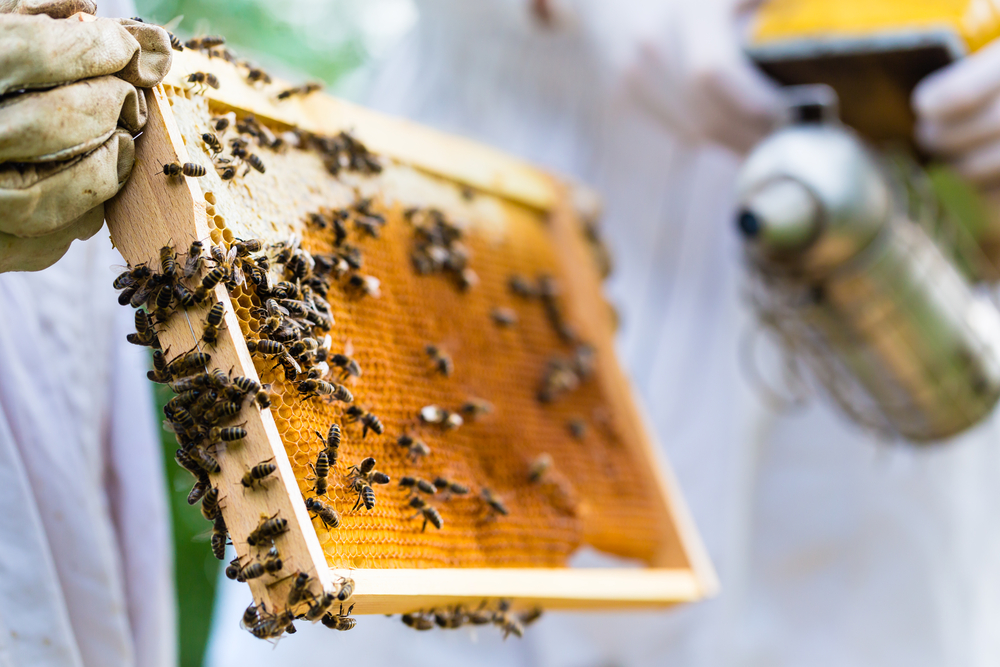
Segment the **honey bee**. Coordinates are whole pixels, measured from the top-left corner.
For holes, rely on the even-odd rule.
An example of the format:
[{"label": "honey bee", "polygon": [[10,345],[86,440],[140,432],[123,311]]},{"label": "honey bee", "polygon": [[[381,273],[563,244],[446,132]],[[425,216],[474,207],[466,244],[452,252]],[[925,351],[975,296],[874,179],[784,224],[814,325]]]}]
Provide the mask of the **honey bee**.
[{"label": "honey bee", "polygon": [[340,583],[340,587],[337,595],[337,599],[342,602],[346,601],[353,596],[355,586],[355,582],[350,578],[343,578]]},{"label": "honey bee", "polygon": [[264,481],[277,470],[276,464],[265,461],[257,464],[244,474],[241,480],[242,485],[248,489],[252,489],[255,485],[262,486]]},{"label": "honey bee", "polygon": [[375,504],[375,496],[373,488],[362,478],[354,479],[352,487],[358,494],[357,499],[352,511],[356,510],[363,504],[366,510],[371,510]]},{"label": "honey bee", "polygon": [[137,334],[140,340],[152,342],[156,335],[153,325],[147,313],[143,310],[135,310],[134,321]]},{"label": "honey bee", "polygon": [[339,528],[341,520],[340,516],[334,508],[314,498],[307,498],[305,502],[307,510],[316,514],[328,528]]},{"label": "honey bee", "polygon": [[231,166],[222,166],[222,170],[219,175],[222,180],[229,180],[233,179],[236,175],[236,171],[235,167]]},{"label": "honey bee", "polygon": [[336,465],[338,456],[339,447],[341,443],[342,435],[340,426],[335,423],[330,426],[326,439],[318,432],[315,433],[326,446],[324,452],[327,456],[330,465]]},{"label": "honey bee", "polygon": [[[231,580],[240,581],[242,568],[239,562],[239,558],[235,558],[225,567],[225,575]],[[254,617],[256,617],[256,611],[254,608]]]},{"label": "honey bee", "polygon": [[257,393],[261,390],[261,385],[256,381],[250,378],[243,376],[238,376],[232,379],[232,385],[244,396]]},{"label": "honey bee", "polygon": [[299,383],[297,386],[298,391],[303,394],[303,398],[323,396],[330,396],[337,400],[348,403],[353,401],[353,396],[349,390],[342,385],[328,383],[322,380],[314,379],[308,379]]},{"label": "honey bee", "polygon": [[172,49],[178,51],[184,51],[184,46],[180,39],[175,35],[173,33],[167,32]]},{"label": "honey bee", "polygon": [[399,486],[405,488],[412,488],[420,491],[426,494],[435,494],[437,491],[436,487],[432,483],[422,479],[415,478],[411,476],[404,476],[400,478]]},{"label": "honey bee", "polygon": [[193,505],[199,502],[208,490],[210,485],[207,479],[198,479],[195,483],[191,491],[186,498],[189,505]]},{"label": "honey bee", "polygon": [[463,291],[467,291],[475,287],[479,282],[479,278],[473,269],[467,267],[462,269],[458,276],[458,282],[459,288]]},{"label": "honey bee", "polygon": [[169,177],[185,176],[190,177],[201,177],[206,174],[206,170],[203,166],[193,163],[185,163],[181,165],[177,163],[164,164],[161,172]]},{"label": "honey bee", "polygon": [[304,618],[309,621],[314,621],[319,620],[325,615],[327,611],[332,605],[336,599],[336,595],[328,591],[324,591],[318,598],[315,598],[304,615]]},{"label": "honey bee", "polygon": [[218,334],[223,322],[224,312],[224,303],[220,301],[213,305],[206,317],[206,323],[203,330],[202,340],[207,344],[212,345],[218,341]]},{"label": "honey bee", "polygon": [[286,348],[282,343],[267,339],[250,339],[248,338],[246,342],[248,348],[251,353],[258,353],[263,356],[274,356],[286,354]]},{"label": "honey bee", "polygon": [[408,434],[404,434],[397,438],[397,444],[407,449],[409,455],[414,462],[419,461],[421,457],[429,456],[432,450],[422,441]]},{"label": "honey bee", "polygon": [[489,488],[484,487],[481,491],[481,497],[493,511],[501,515],[506,516],[509,514],[508,510],[503,504],[493,493]]},{"label": "honey bee", "polygon": [[296,95],[305,96],[322,89],[323,85],[317,82],[308,82],[308,83],[279,92],[277,96],[277,100],[284,100]]},{"label": "honey bee", "polygon": [[247,629],[255,625],[258,620],[258,609],[255,603],[252,602],[246,609],[243,614],[240,624],[241,628]]},{"label": "honey bee", "polygon": [[211,537],[211,545],[213,556],[219,560],[224,560],[227,541],[227,533],[224,522],[220,514],[215,520]]},{"label": "honey bee", "polygon": [[228,401],[216,404],[213,408],[203,415],[203,421],[209,424],[214,424],[220,420],[238,414],[241,408],[239,403],[232,401]]},{"label": "honey bee", "polygon": [[[246,163],[251,167],[261,173],[265,173],[266,169],[264,164],[260,157],[255,154],[249,153],[245,158]],[[249,168],[248,168],[245,173],[249,173]]]},{"label": "honey bee", "polygon": [[493,409],[492,404],[485,400],[473,398],[464,403],[461,408],[461,412],[470,418],[474,420],[491,413]]},{"label": "honey bee", "polygon": [[535,298],[539,296],[538,290],[529,280],[522,276],[518,275],[512,275],[508,281],[508,285],[512,293],[523,298]]},{"label": "honey bee", "polygon": [[363,275],[358,273],[353,273],[348,280],[348,285],[359,292],[363,295],[375,298],[379,298],[381,294],[380,289],[380,281],[377,277]]},{"label": "honey bee", "polygon": [[184,449],[178,449],[175,453],[175,459],[177,463],[187,470],[198,479],[207,479],[207,475],[200,465],[195,462]]},{"label": "honey bee", "polygon": [[412,496],[409,503],[411,507],[417,510],[417,513],[413,515],[414,517],[422,515],[424,520],[421,532],[425,531],[428,522],[432,524],[436,529],[441,529],[443,525],[443,520],[438,511],[433,507],[426,503],[424,499],[418,496]]},{"label": "honey bee", "polygon": [[299,572],[296,576],[288,592],[287,604],[289,608],[293,607],[309,595],[308,589],[311,578],[307,573]]},{"label": "honey bee", "polygon": [[179,280],[172,285],[174,294],[181,307],[186,310],[197,304],[196,294],[192,292],[184,285]]},{"label": "honey bee", "polygon": [[329,460],[325,450],[323,450],[318,453],[313,470],[315,477],[315,493],[320,496],[326,495],[328,483],[327,479],[329,472]]},{"label": "honey bee", "polygon": [[371,430],[378,435],[383,435],[384,431],[384,427],[380,419],[373,414],[357,406],[352,405],[347,409],[346,414],[349,421],[361,421],[363,425],[363,431],[362,438],[366,437],[368,431]]},{"label": "honey bee", "polygon": [[407,626],[419,631],[426,631],[434,628],[434,621],[430,618],[420,613],[407,613],[402,615],[401,620]]},{"label": "honey bee", "polygon": [[434,487],[439,491],[445,492],[456,495],[465,495],[469,493],[469,488],[466,486],[456,482],[451,481],[443,477],[439,476],[433,482]]},{"label": "honey bee", "polygon": [[187,77],[187,82],[200,87],[203,92],[206,86],[215,89],[219,89],[220,85],[218,78],[214,74],[202,72],[194,72]]},{"label": "honey bee", "polygon": [[201,511],[206,520],[213,521],[220,513],[219,497],[220,493],[218,487],[210,487],[202,499],[202,504]]},{"label": "honey bee", "polygon": [[205,301],[215,287],[227,277],[227,271],[222,267],[216,266],[203,277],[201,284],[197,289],[195,293],[195,298],[198,303]]},{"label": "honey bee", "polygon": [[193,417],[188,410],[181,408],[175,408],[169,417],[170,429],[177,433],[178,429],[182,432],[188,432],[194,429],[196,425]]},{"label": "honey bee", "polygon": [[460,414],[443,409],[436,405],[429,405],[422,408],[420,412],[420,419],[426,423],[438,424],[448,429],[452,430],[461,426],[465,422]]},{"label": "honey bee", "polygon": [[270,392],[263,388],[255,394],[254,401],[261,410],[271,407],[272,403],[272,396]]},{"label": "honey bee", "polygon": [[271,614],[258,618],[249,629],[252,635],[260,639],[267,639],[276,638],[286,631],[290,634],[295,632],[293,622],[295,617],[293,611],[287,610],[278,615]]},{"label": "honey bee", "polygon": [[283,566],[283,562],[276,546],[272,546],[265,555],[264,560],[262,561],[265,571],[271,574],[275,574],[281,570]]},{"label": "honey bee", "polygon": [[453,371],[453,363],[451,357],[437,346],[432,344],[427,344],[425,350],[432,360],[437,371],[446,377],[451,375]]},{"label": "honey bee", "polygon": [[553,462],[552,458],[548,453],[543,453],[536,458],[531,464],[529,468],[528,477],[529,482],[534,483],[540,482],[546,471],[552,466]]},{"label": "honey bee", "polygon": [[229,127],[231,120],[228,116],[220,116],[218,117],[213,117],[211,120],[212,125],[217,132],[223,132]]},{"label": "honey bee", "polygon": [[186,47],[193,50],[202,49],[206,49],[225,44],[225,38],[220,35],[207,35],[209,36],[196,37],[188,40],[185,44]]},{"label": "honey bee", "polygon": [[217,155],[224,150],[223,144],[215,134],[210,132],[202,133],[202,140],[211,151],[212,153]]},{"label": "honey bee", "polygon": [[247,75],[247,81],[252,84],[258,83],[269,84],[273,81],[271,78],[263,69],[256,67],[249,67]]},{"label": "honey bee", "polygon": [[242,568],[240,575],[243,580],[249,580],[257,578],[264,575],[266,571],[263,564],[259,561],[255,561]]},{"label": "honey bee", "polygon": [[583,419],[577,418],[572,418],[567,423],[567,427],[571,435],[576,439],[581,440],[586,436],[587,430],[587,424]]},{"label": "honey bee", "polygon": [[339,631],[348,631],[354,628],[356,624],[356,620],[350,616],[355,605],[351,605],[345,615],[343,609],[343,605],[341,605],[339,614],[334,615],[328,613],[324,615],[321,621],[324,626]]},{"label": "honey bee", "polygon": [[343,354],[333,354],[328,358],[331,364],[342,369],[346,376],[360,376],[362,372],[360,367],[355,360]]},{"label": "honey bee", "polygon": [[232,442],[244,439],[247,435],[247,429],[237,426],[231,427],[213,427],[209,432],[209,439],[212,441]]},{"label": "honey bee", "polygon": [[301,368],[296,360],[288,354],[284,353],[278,357],[278,362],[275,367],[280,365],[283,369],[286,381],[293,382],[297,380],[298,376],[301,372]]},{"label": "honey bee", "polygon": [[510,308],[496,307],[491,310],[491,317],[495,323],[499,326],[507,328],[516,325],[518,321],[517,313]]},{"label": "honey bee", "polygon": [[526,627],[538,620],[543,615],[543,609],[537,606],[521,613],[518,618],[522,626]]},{"label": "honey bee", "polygon": [[491,623],[493,618],[493,611],[486,609],[487,601],[483,600],[478,609],[466,612],[468,623],[475,625],[485,625]]},{"label": "honey bee", "polygon": [[506,600],[501,600],[498,606],[498,610],[494,614],[492,622],[502,629],[504,640],[512,633],[519,638],[523,637],[524,628],[517,616],[510,612],[510,603]]},{"label": "honey bee", "polygon": [[176,254],[173,247],[169,245],[164,245],[159,251],[161,270],[162,275],[170,282],[176,277]]},{"label": "honey bee", "polygon": [[260,239],[251,239],[247,240],[238,240],[233,246],[236,250],[236,255],[239,257],[245,257],[253,253],[261,251],[263,248],[264,242]]},{"label": "honey bee", "polygon": [[288,525],[287,520],[276,516],[268,517],[262,514],[261,521],[257,527],[247,537],[247,542],[249,546],[257,546],[265,541],[276,537],[288,531]]}]

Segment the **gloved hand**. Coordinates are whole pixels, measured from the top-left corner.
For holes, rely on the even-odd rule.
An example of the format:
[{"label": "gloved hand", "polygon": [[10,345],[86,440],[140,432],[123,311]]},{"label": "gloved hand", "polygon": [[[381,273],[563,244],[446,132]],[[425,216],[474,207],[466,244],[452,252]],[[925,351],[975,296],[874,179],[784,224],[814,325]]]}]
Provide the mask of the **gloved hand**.
[{"label": "gloved hand", "polygon": [[104,216],[103,203],[118,192],[130,173],[134,159],[133,137],[145,125],[147,113],[144,95],[136,88],[156,85],[169,69],[172,52],[167,33],[159,27],[134,21],[90,17],[96,6],[92,0],[0,0],[0,105],[0,271],[37,270],[52,264],[63,255],[74,239],[87,239],[101,228]]},{"label": "gloved hand", "polygon": [[964,176],[984,189],[1000,192],[1000,40],[996,40],[970,56],[928,76],[913,91],[911,103],[917,117],[916,136],[919,143],[929,151],[945,158]]},{"label": "gloved hand", "polygon": [[738,25],[745,4],[734,0],[672,0],[668,18],[658,26],[658,31],[643,41],[628,75],[631,88],[641,102],[672,129],[691,141],[709,141],[720,143],[741,154],[746,152],[773,128],[780,119],[784,106],[777,86],[752,65],[742,51]]}]

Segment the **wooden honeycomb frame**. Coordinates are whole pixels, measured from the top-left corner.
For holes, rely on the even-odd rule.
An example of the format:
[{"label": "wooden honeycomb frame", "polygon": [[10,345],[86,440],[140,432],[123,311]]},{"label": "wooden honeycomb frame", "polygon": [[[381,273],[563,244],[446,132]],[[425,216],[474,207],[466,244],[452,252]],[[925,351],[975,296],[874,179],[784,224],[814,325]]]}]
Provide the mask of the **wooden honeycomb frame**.
[{"label": "wooden honeycomb frame", "polygon": [[[629,456],[640,462],[657,492],[661,518],[651,528],[659,547],[648,568],[620,569],[530,568],[367,569],[335,570],[328,567],[270,410],[251,411],[241,417],[249,434],[241,448],[219,453],[222,473],[213,480],[228,499],[222,511],[238,555],[246,555],[245,539],[263,515],[281,514],[292,525],[281,546],[287,571],[309,572],[325,590],[346,575],[355,581],[355,614],[404,613],[446,604],[476,604],[485,599],[510,598],[519,606],[538,605],[551,609],[594,609],[666,606],[711,595],[717,586],[714,574],[672,478],[633,399],[631,387],[614,358],[612,317],[599,296],[601,283],[570,201],[570,189],[553,177],[496,151],[318,94],[275,103],[279,82],[265,90],[248,86],[235,68],[190,51],[174,54],[174,65],[164,84],[146,92],[150,119],[136,147],[137,166],[123,191],[106,206],[111,238],[127,260],[135,264],[155,258],[161,245],[210,237],[206,211],[215,202],[196,178],[183,178],[169,187],[151,165],[206,160],[189,154],[173,115],[167,90],[187,90],[186,75],[195,71],[210,71],[220,78],[221,88],[204,92],[214,105],[254,114],[261,119],[330,136],[347,128],[379,155],[418,170],[530,208],[546,219],[563,271],[568,311],[598,352],[598,381],[602,383],[614,418],[624,427]],[[258,376],[225,287],[218,286],[215,296],[226,305],[225,327],[213,352],[213,365],[254,379]],[[204,319],[208,305],[191,310],[182,326],[168,326],[159,335],[164,349],[187,350],[197,345],[197,323]],[[268,494],[243,494],[240,479],[250,465],[273,457],[279,470]],[[249,581],[255,600],[280,609],[291,581]]]}]

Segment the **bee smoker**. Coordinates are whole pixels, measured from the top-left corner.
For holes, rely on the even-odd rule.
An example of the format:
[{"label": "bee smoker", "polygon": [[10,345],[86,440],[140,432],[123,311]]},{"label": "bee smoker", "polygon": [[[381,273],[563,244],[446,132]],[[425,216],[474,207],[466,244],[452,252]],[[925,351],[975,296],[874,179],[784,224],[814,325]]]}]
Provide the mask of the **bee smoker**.
[{"label": "bee smoker", "polygon": [[786,351],[803,361],[826,391],[857,422],[919,443],[941,439],[972,427],[990,413],[1000,396],[1000,313],[991,301],[975,291],[926,231],[908,217],[904,192],[889,168],[849,129],[839,122],[832,90],[792,105],[790,121],[755,147],[742,168],[737,181],[738,224],[751,277],[753,301],[762,322],[777,333]]}]

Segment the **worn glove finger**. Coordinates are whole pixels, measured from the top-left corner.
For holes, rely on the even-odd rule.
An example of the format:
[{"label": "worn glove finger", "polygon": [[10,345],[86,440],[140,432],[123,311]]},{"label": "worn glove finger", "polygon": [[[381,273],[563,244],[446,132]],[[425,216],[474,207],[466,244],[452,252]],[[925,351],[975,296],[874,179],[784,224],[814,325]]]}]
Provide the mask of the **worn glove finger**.
[{"label": "worn glove finger", "polygon": [[140,47],[139,53],[121,70],[116,75],[137,87],[151,87],[158,84],[170,69],[173,51],[167,31],[158,26],[128,19],[110,19],[118,22],[136,41]]},{"label": "worn glove finger", "polygon": [[[124,26],[119,20],[107,19],[80,21],[69,19],[52,19],[44,15],[0,14],[0,95],[13,90],[51,87],[73,81],[117,73],[132,85],[149,86],[160,81],[170,67],[171,51],[166,32],[155,26],[146,26],[145,30]],[[138,34],[151,50],[144,55],[139,40],[132,33]]]},{"label": "worn glove finger", "polygon": [[935,154],[955,155],[981,147],[988,142],[1000,138],[1000,95],[992,98],[989,103],[982,106],[975,112],[958,118],[942,119],[919,118],[915,130],[916,137],[921,146]]},{"label": "worn glove finger", "polygon": [[98,232],[103,225],[104,215],[104,205],[100,204],[69,224],[52,233],[42,236],[30,238],[23,238],[0,232],[0,273],[11,271],[35,271],[43,269],[53,264],[64,255],[74,240],[86,240]]},{"label": "worn glove finger", "polygon": [[997,187],[1000,183],[1000,140],[993,140],[976,149],[964,152],[957,158],[950,162],[957,172],[974,184],[982,188]]},{"label": "worn glove finger", "polygon": [[135,134],[145,125],[147,113],[145,96],[132,85],[113,75],[84,80],[50,90],[23,94],[0,103],[0,162],[34,162],[63,160],[91,151],[106,141],[119,125]]},{"label": "worn glove finger", "polygon": [[116,194],[129,175],[134,162],[134,141],[127,131],[119,129],[102,145],[90,153],[60,163],[8,164],[0,168],[0,232],[23,237],[35,237],[50,234]]},{"label": "worn glove finger", "polygon": [[44,14],[54,18],[66,18],[77,13],[95,14],[97,8],[95,0],[0,0],[0,13],[40,14]]}]

